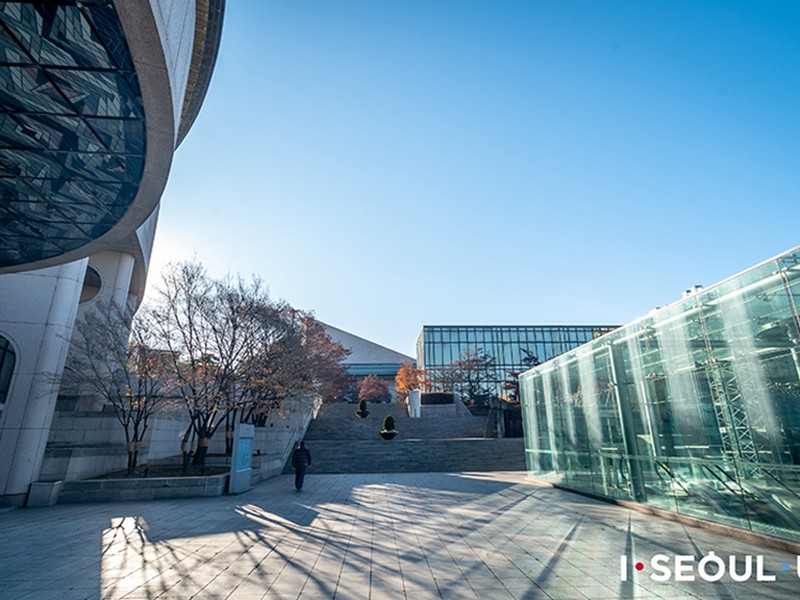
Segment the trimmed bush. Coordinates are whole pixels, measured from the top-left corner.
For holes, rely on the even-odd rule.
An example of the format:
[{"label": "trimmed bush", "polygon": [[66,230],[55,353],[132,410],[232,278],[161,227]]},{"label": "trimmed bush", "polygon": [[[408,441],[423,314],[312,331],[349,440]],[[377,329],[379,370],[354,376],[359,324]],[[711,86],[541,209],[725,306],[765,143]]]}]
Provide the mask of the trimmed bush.
[{"label": "trimmed bush", "polygon": [[383,424],[383,431],[391,431],[395,430],[395,425],[393,417],[391,415],[387,415],[384,419]]},{"label": "trimmed bush", "polygon": [[367,409],[367,404],[365,400],[361,400],[358,404],[358,408],[354,415],[362,419],[366,418],[369,413]]}]

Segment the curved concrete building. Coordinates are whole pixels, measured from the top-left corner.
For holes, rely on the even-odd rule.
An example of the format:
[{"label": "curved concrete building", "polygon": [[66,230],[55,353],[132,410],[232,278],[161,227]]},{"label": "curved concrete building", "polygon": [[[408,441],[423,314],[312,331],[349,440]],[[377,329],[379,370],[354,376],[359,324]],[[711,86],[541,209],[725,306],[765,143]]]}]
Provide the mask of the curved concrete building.
[{"label": "curved concrete building", "polygon": [[169,173],[174,151],[190,129],[208,89],[221,38],[224,0],[51,0],[47,2],[5,2],[0,5],[0,198],[0,504],[24,504],[31,484],[39,478],[61,376],[76,319],[99,298],[139,304],[143,294],[160,201]]}]

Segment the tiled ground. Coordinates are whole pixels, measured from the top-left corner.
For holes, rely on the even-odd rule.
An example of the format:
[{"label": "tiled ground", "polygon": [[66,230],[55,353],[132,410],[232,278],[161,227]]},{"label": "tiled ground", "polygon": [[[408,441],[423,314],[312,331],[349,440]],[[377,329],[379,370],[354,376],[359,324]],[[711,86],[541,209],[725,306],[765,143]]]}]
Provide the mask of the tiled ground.
[{"label": "tiled ground", "polygon": [[[242,495],[211,499],[115,504],[65,505],[42,509],[17,509],[0,513],[0,597],[16,599],[128,598],[345,599],[479,599],[748,598],[800,598],[797,558],[575,495],[525,482],[521,473],[324,475],[309,474],[303,493],[293,491],[291,476],[277,477]],[[775,575],[777,581],[736,583],[727,576],[718,582],[657,583],[651,580],[647,569],[620,581],[620,554],[646,561],[655,553],[703,555],[711,551],[721,555],[763,554],[767,573]],[[782,563],[792,564],[791,571],[781,571]]]}]

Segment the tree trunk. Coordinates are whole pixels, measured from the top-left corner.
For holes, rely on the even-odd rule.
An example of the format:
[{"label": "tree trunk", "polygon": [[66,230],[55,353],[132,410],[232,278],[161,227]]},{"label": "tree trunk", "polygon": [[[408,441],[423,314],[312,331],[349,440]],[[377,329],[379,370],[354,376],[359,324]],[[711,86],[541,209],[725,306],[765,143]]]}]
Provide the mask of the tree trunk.
[{"label": "tree trunk", "polygon": [[189,439],[193,430],[191,423],[183,437],[181,444],[181,449],[183,458],[182,465],[182,472],[184,475],[187,473],[191,457],[191,453],[189,443]]},{"label": "tree trunk", "polygon": [[138,456],[142,446],[142,441],[131,441],[127,443],[128,460],[127,461],[127,476],[132,476],[135,472],[138,462]]},{"label": "tree trunk", "polygon": [[197,451],[194,456],[193,463],[194,466],[198,466],[204,469],[206,465],[206,456],[208,452],[209,438],[201,437],[198,440],[198,444]]},{"label": "tree trunk", "polygon": [[236,408],[226,419],[225,424],[225,452],[228,457],[232,454],[233,442],[233,432],[235,424],[236,416]]}]

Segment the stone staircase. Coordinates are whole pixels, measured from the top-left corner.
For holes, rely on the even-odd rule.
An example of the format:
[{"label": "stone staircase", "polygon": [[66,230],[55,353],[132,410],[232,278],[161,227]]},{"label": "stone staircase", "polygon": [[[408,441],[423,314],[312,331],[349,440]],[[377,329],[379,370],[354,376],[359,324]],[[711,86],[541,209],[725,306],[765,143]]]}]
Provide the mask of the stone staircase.
[{"label": "stone staircase", "polygon": [[404,405],[396,404],[368,404],[369,416],[364,419],[355,417],[356,404],[323,404],[316,418],[312,420],[306,433],[305,440],[368,440],[381,439],[379,433],[385,416],[390,415],[395,419],[395,427],[400,433],[401,439],[441,439],[464,438],[484,438],[487,418],[469,416],[443,419],[435,418],[409,418]]},{"label": "stone staircase", "polygon": [[[408,418],[403,405],[393,404],[369,404],[369,416],[363,420],[354,415],[357,408],[355,404],[330,404],[322,406],[317,416],[311,423],[304,438],[313,458],[311,473],[445,472],[472,471],[502,471],[525,470],[524,445],[522,438],[485,439],[486,417]],[[379,434],[384,417],[390,413],[394,418],[398,436],[391,441],[383,440]],[[290,462],[283,471],[287,473],[292,471]]]}]

